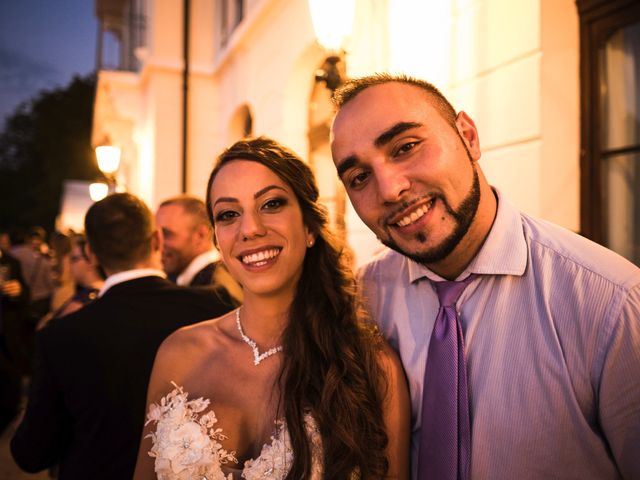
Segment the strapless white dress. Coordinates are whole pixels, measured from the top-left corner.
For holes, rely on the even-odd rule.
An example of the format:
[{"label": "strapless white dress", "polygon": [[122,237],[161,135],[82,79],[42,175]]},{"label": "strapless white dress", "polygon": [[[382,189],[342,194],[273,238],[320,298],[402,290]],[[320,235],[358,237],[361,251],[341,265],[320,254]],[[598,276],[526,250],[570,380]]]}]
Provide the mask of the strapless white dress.
[{"label": "strapless white dress", "polygon": [[[259,456],[255,459],[246,461],[243,468],[238,468],[234,452],[229,452],[223,448],[222,442],[227,438],[220,428],[216,428],[217,419],[213,411],[201,414],[209,406],[210,400],[201,398],[188,400],[188,394],[177,386],[173,391],[161,399],[160,404],[152,404],[149,408],[146,424],[155,423],[155,431],[149,434],[153,444],[148,454],[155,458],[155,471],[159,480],[247,480],[268,479],[281,480],[285,478],[292,464],[293,456],[289,434],[284,420],[277,421],[274,433],[269,444],[264,445]],[[323,473],[323,454],[321,437],[313,417],[308,413],[304,418],[305,428],[311,445],[312,457],[312,480],[321,480]]]}]

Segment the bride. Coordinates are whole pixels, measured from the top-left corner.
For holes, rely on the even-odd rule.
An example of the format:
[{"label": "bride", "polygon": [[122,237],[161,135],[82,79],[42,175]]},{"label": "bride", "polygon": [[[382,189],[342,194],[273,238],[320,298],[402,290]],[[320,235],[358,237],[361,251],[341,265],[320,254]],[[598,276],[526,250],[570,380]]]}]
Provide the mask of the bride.
[{"label": "bride", "polygon": [[318,190],[311,170],[293,153],[272,140],[262,137],[238,142],[221,154],[208,182],[208,212],[214,227],[216,241],[226,266],[243,288],[244,306],[224,316],[181,329],[168,338],[158,351],[148,390],[148,416],[136,467],[134,479],[290,479],[409,478],[409,402],[405,378],[397,357],[373,327],[359,320],[354,297],[354,279],[344,264],[343,254],[328,231],[325,209],[318,204]]}]

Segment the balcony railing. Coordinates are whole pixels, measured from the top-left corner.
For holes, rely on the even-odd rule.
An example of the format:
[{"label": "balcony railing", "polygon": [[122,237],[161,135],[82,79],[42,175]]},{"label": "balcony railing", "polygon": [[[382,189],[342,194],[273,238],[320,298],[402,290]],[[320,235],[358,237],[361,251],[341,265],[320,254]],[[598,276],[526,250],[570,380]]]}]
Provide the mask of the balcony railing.
[{"label": "balcony railing", "polygon": [[98,18],[99,26],[97,52],[97,70],[137,71],[141,68],[140,61],[136,54],[140,48],[146,46],[146,34],[147,18],[144,12],[144,2],[139,0],[135,1],[98,1],[96,11]]}]

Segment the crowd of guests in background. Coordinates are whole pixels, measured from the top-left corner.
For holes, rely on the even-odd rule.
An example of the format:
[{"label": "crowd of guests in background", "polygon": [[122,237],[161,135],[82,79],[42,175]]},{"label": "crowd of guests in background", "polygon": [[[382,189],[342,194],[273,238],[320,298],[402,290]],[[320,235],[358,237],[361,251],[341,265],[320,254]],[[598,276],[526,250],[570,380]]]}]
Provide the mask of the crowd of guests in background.
[{"label": "crowd of guests in background", "polygon": [[35,332],[43,327],[51,320],[73,312],[95,298],[104,280],[104,274],[99,267],[88,262],[83,251],[84,235],[71,231],[65,233],[55,231],[48,238],[44,229],[38,225],[28,229],[18,228],[0,232],[0,392],[0,431],[4,431],[17,415],[26,382],[32,373],[34,350]]},{"label": "crowd of guests in background", "polygon": [[[34,362],[26,408],[11,441],[11,452],[16,463],[25,471],[36,472],[55,466],[60,479],[131,478],[144,420],[147,383],[158,346],[176,329],[224,314],[237,305],[221,286],[205,282],[199,287],[180,286],[168,279],[162,260],[164,256],[162,235],[148,206],[136,196],[119,192],[91,205],[85,217],[86,244],[82,247],[75,241],[70,250],[69,266],[78,280],[78,289],[40,322],[42,329],[36,333]],[[189,239],[195,230],[190,222],[184,222],[186,243],[180,247],[188,250]],[[81,276],[77,270],[82,263],[87,267]],[[214,279],[215,265],[210,269],[209,280]],[[212,246],[212,231],[209,227],[208,242]],[[104,271],[103,278],[97,264]]]},{"label": "crowd of guests in background", "polygon": [[[76,312],[99,297],[105,285],[106,272],[96,259],[89,256],[87,249],[87,239],[84,234],[70,230],[65,232],[55,231],[48,235],[41,226],[27,228],[12,228],[0,232],[0,434],[6,430],[17,417],[33,373],[35,358],[36,332],[43,329],[60,318]],[[193,196],[184,195],[171,198],[162,203],[156,214],[157,227],[164,236],[160,268],[172,284],[223,291],[231,306],[241,301],[241,290],[221,263],[212,239],[212,233],[203,201]]]},{"label": "crowd of guests in background", "polygon": [[0,232],[0,382],[1,386],[0,411],[0,429],[3,431],[18,413],[24,379],[31,373],[35,332],[38,321],[47,314],[53,305],[54,294],[62,288],[63,271],[65,263],[63,257],[69,254],[60,250],[54,251],[46,241],[46,235],[43,228],[36,226],[29,229],[16,229]]}]

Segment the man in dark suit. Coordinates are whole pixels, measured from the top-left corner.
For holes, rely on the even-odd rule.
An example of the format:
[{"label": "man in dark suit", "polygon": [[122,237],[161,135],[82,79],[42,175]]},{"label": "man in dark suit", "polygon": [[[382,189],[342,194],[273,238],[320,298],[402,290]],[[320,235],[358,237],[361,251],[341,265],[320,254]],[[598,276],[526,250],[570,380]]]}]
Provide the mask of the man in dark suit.
[{"label": "man in dark suit", "polygon": [[211,289],[193,289],[177,286],[166,280],[160,268],[161,237],[155,228],[151,212],[141,200],[131,194],[114,194],[93,205],[86,214],[87,254],[105,269],[107,279],[98,299],[77,312],[55,320],[38,333],[35,372],[25,416],[10,444],[15,463],[31,473],[59,463],[59,479],[130,479],[133,473],[145,415],[146,389],[156,351],[162,341],[177,328],[221,315],[233,307],[228,300]]},{"label": "man in dark suit", "polygon": [[213,274],[219,259],[219,254],[213,244],[212,227],[208,219],[204,202],[196,197],[188,195],[181,195],[166,200],[161,203],[156,213],[156,222],[163,236],[163,242],[162,261],[164,269],[168,276],[180,285],[198,286],[202,285],[207,286],[212,284]]},{"label": "man in dark suit", "polygon": [[163,246],[162,259],[163,267],[169,278],[179,285],[191,286],[224,287],[233,296],[239,299],[240,289],[227,272],[213,243],[213,230],[207,215],[205,203],[195,196],[181,195],[166,200],[161,203],[156,213],[156,222],[163,236]]}]

